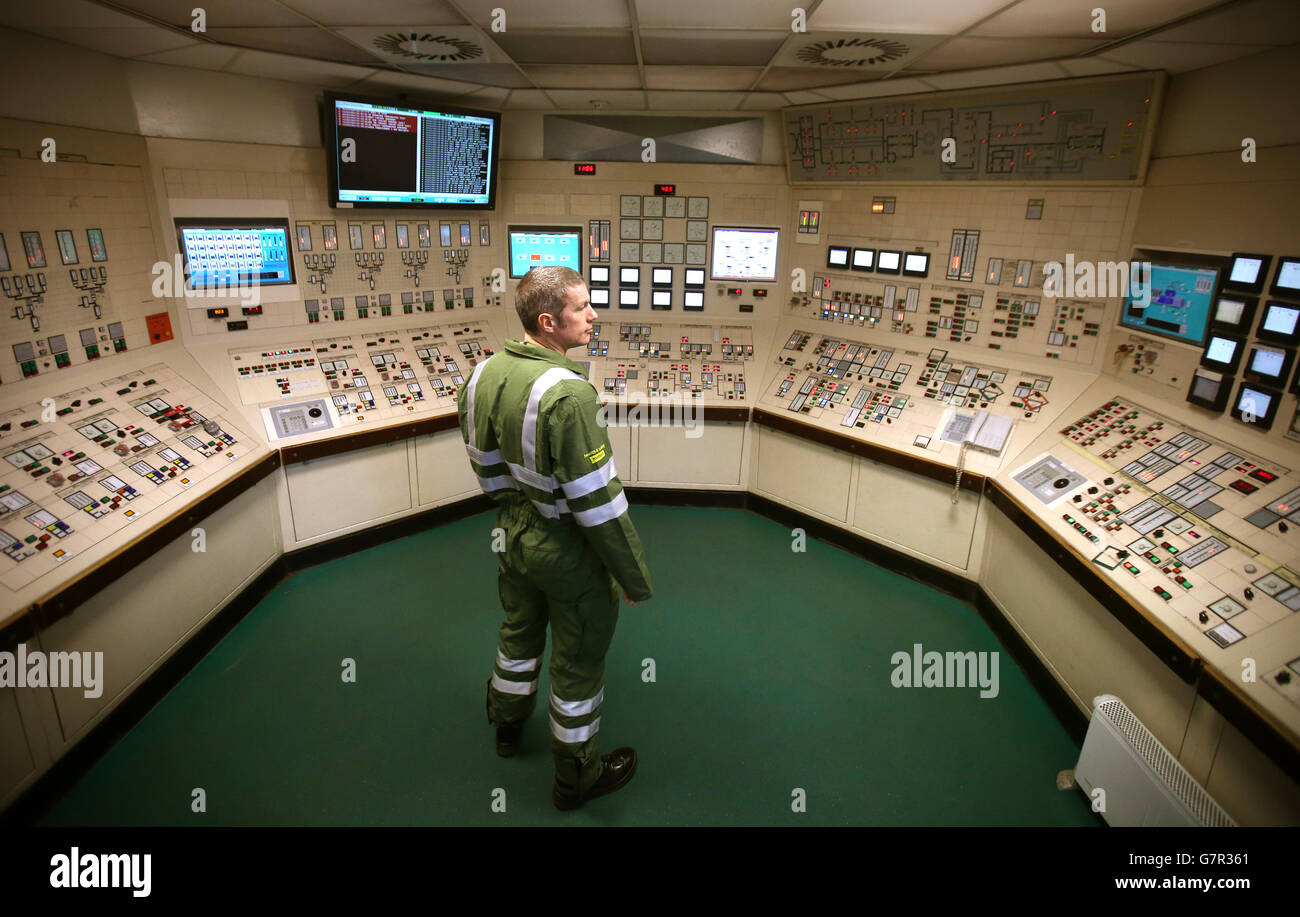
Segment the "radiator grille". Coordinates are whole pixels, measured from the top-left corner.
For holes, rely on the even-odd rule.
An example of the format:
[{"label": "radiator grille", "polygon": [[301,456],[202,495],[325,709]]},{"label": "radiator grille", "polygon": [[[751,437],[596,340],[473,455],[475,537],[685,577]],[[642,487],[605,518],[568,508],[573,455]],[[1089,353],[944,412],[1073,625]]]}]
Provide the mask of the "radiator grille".
[{"label": "radiator grille", "polygon": [[1104,716],[1125,736],[1135,751],[1165,785],[1205,825],[1211,827],[1233,827],[1235,823],[1202,787],[1191,777],[1177,760],[1155,737],[1121,700],[1110,695],[1095,706],[1094,715]]}]

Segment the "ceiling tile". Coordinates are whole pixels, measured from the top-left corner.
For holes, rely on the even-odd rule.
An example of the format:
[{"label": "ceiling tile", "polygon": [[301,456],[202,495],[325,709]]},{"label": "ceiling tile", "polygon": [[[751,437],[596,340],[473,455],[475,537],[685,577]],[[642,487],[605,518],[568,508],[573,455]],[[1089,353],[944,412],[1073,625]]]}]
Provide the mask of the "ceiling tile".
[{"label": "ceiling tile", "polygon": [[762,73],[761,68],[727,67],[672,67],[646,66],[646,88],[660,90],[709,90],[722,91],[747,90]]},{"label": "ceiling tile", "polygon": [[809,69],[773,68],[768,70],[756,88],[769,91],[790,91],[819,88],[824,86],[839,85],[868,81],[873,77],[881,77],[885,74],[871,73],[815,70]]},{"label": "ceiling tile", "polygon": [[771,29],[789,31],[793,22],[790,0],[712,0],[702,3],[697,0],[635,0],[638,21],[641,28],[674,27],[711,27],[733,29]]},{"label": "ceiling tile", "polygon": [[191,3],[180,3],[173,0],[114,0],[116,5],[171,24],[190,28],[192,20],[191,10],[201,6],[205,11],[207,28],[274,27],[306,26],[312,24],[280,3],[269,3],[264,0],[203,0]]},{"label": "ceiling tile", "polygon": [[[559,108],[565,110],[587,111],[600,110],[608,111],[627,110],[643,110],[646,106],[643,92],[636,90],[549,90],[548,94]],[[606,103],[604,109],[595,109],[591,103],[592,99]]]},{"label": "ceiling tile", "polygon": [[660,110],[734,110],[739,106],[744,97],[742,92],[696,92],[660,91],[649,91],[647,94],[650,108]]},{"label": "ceiling tile", "polygon": [[1293,0],[1254,0],[1194,19],[1190,22],[1150,35],[1150,40],[1212,43],[1217,44],[1226,43],[1287,45],[1300,42],[1300,4]]},{"label": "ceiling tile", "polygon": [[939,71],[998,66],[1070,56],[1101,47],[1105,42],[1086,39],[1039,39],[1032,42],[1008,38],[963,38],[959,37],[918,56],[917,65],[929,70]]},{"label": "ceiling tile", "polygon": [[493,35],[494,41],[518,64],[615,64],[636,65],[636,56],[631,31],[602,31],[567,33],[526,32],[500,33]]},{"label": "ceiling tile", "polygon": [[1233,44],[1225,45],[1190,43],[1161,42],[1149,40],[1140,40],[1111,49],[1097,56],[1144,69],[1162,69],[1172,74],[1185,72],[1270,50],[1273,46]]},{"label": "ceiling tile", "polygon": [[599,87],[613,89],[641,89],[641,78],[636,66],[583,66],[529,65],[521,68],[539,88],[570,88]]},{"label": "ceiling tile", "polygon": [[881,33],[905,33],[951,35],[959,33],[986,16],[1007,5],[1010,0],[928,0],[924,2],[863,4],[862,0],[824,0],[808,18],[808,28],[844,30],[873,35]]},{"label": "ceiling tile", "polygon": [[198,43],[169,29],[153,26],[125,28],[70,28],[66,26],[56,27],[35,27],[31,31],[53,39],[102,53],[125,58],[133,58],[147,54],[184,48]]},{"label": "ceiling tile", "polygon": [[814,92],[806,91],[795,91],[783,93],[791,105],[795,105],[812,104],[827,101],[826,97]]},{"label": "ceiling tile", "polygon": [[1061,67],[1072,77],[1079,77],[1121,72],[1128,72],[1139,69],[1144,69],[1096,57],[1083,57],[1081,58],[1068,58],[1055,62]]},{"label": "ceiling tile", "polygon": [[498,87],[485,87],[463,97],[460,101],[467,106],[476,105],[499,108],[512,90]]},{"label": "ceiling tile", "polygon": [[141,56],[139,60],[151,63],[202,69],[221,70],[236,56],[243,53],[241,49],[219,44],[202,42],[184,48]]},{"label": "ceiling tile", "polygon": [[278,0],[279,4],[292,8],[317,23],[329,27],[354,26],[408,26],[415,23],[450,26],[467,24],[466,19],[444,0],[384,0],[380,2],[358,3],[354,0]]},{"label": "ceiling tile", "polygon": [[740,33],[681,33],[643,32],[640,37],[643,60],[646,65],[766,66],[785,42],[787,35],[750,37]]},{"label": "ceiling tile", "polygon": [[508,110],[554,110],[556,106],[548,99],[546,94],[538,90],[517,89],[512,91],[504,106]]},{"label": "ceiling tile", "polygon": [[528,79],[515,66],[508,64],[442,64],[436,65],[412,64],[401,67],[409,72],[446,79],[475,82],[479,84],[509,88],[533,88]]},{"label": "ceiling tile", "polygon": [[494,38],[508,34],[518,29],[561,28],[631,28],[626,3],[620,2],[557,3],[537,2],[507,4],[499,0],[458,0],[458,5],[478,25],[485,30],[491,30],[494,21],[500,21],[493,12],[498,9],[505,10],[504,32],[493,32]]},{"label": "ceiling tile", "polygon": [[817,93],[836,100],[845,100],[875,98],[911,94],[929,93],[935,91],[935,87],[918,78],[894,78],[819,89]]},{"label": "ceiling tile", "polygon": [[449,80],[401,72],[379,71],[367,78],[355,88],[359,91],[372,91],[377,94],[397,92],[410,92],[447,97],[461,96],[482,88],[479,84],[473,82]]},{"label": "ceiling tile", "polygon": [[1062,71],[1053,63],[1038,63],[953,73],[938,73],[925,76],[926,81],[940,89],[953,89],[999,85],[1011,83],[1026,83],[1062,79]]},{"label": "ceiling tile", "polygon": [[[122,28],[151,25],[136,18],[85,0],[44,0],[38,3],[14,3],[0,6],[0,25],[26,31],[37,32],[43,28],[60,28],[74,25],[81,28]],[[187,16],[184,24],[188,29],[189,21]]]},{"label": "ceiling tile", "polygon": [[355,63],[372,64],[376,62],[375,56],[326,30],[314,27],[301,28],[209,28],[206,34],[214,40],[241,47],[319,59]]},{"label": "ceiling tile", "polygon": [[746,93],[740,108],[744,110],[774,110],[786,107],[789,103],[783,94],[775,93],[752,92]]},{"label": "ceiling tile", "polygon": [[312,84],[316,83],[333,88],[346,87],[373,74],[375,69],[258,51],[243,51],[224,70],[230,72],[259,77]]},{"label": "ceiling tile", "polygon": [[[969,36],[1038,38],[1042,37],[1121,38],[1206,8],[1217,5],[1223,0],[1144,0],[1140,3],[1100,3],[1096,0],[1024,0],[970,31]],[[1106,10],[1105,33],[1094,32],[1092,11],[1098,8]]]}]

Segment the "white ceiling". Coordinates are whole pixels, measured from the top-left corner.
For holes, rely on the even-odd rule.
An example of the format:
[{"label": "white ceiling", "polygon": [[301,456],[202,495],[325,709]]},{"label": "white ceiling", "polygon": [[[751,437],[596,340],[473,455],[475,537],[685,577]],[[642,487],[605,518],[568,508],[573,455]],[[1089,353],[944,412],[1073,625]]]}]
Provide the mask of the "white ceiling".
[{"label": "white ceiling", "polygon": [[[293,81],[323,88],[381,93],[397,90],[505,109],[554,110],[764,110],[799,104],[1149,69],[1180,73],[1300,42],[1300,0],[1087,0],[806,0],[805,30],[793,31],[792,0],[535,0],[513,4],[504,0],[166,0],[44,0],[0,9],[0,24],[126,59]],[[206,13],[205,31],[194,32],[191,11],[200,4]],[[1105,8],[1104,32],[1092,12]]]}]

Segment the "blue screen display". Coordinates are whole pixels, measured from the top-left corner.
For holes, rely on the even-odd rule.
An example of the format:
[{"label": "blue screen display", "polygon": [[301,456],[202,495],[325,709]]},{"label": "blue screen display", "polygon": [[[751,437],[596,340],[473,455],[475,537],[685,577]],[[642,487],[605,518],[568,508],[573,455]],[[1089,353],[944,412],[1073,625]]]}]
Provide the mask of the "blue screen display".
[{"label": "blue screen display", "polygon": [[1142,273],[1141,281],[1131,280],[1131,288],[1122,308],[1120,319],[1122,325],[1196,344],[1203,342],[1211,311],[1219,271],[1212,268],[1152,264]]},{"label": "blue screen display", "polygon": [[579,229],[563,230],[517,229],[512,227],[509,231],[509,249],[512,278],[521,278],[534,267],[553,266],[567,267],[581,273],[581,233]]},{"label": "blue screen display", "polygon": [[293,282],[287,226],[251,226],[245,227],[181,227],[180,232],[185,258],[189,286],[195,289],[208,289],[260,285],[288,284]]}]

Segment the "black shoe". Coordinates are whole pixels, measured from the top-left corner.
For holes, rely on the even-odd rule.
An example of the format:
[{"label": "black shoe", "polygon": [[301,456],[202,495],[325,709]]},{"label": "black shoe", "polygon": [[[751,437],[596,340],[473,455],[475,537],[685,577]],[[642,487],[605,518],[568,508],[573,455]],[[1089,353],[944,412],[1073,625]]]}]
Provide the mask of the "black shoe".
[{"label": "black shoe", "polygon": [[502,757],[512,757],[518,752],[522,730],[522,725],[501,725],[496,728],[496,747],[498,755]]},{"label": "black shoe", "polygon": [[562,790],[558,783],[553,788],[553,802],[557,809],[566,811],[582,807],[588,800],[615,792],[629,782],[636,772],[638,760],[635,750],[630,747],[622,747],[609,754],[601,756],[604,767],[600,777],[584,795],[575,794]]}]

